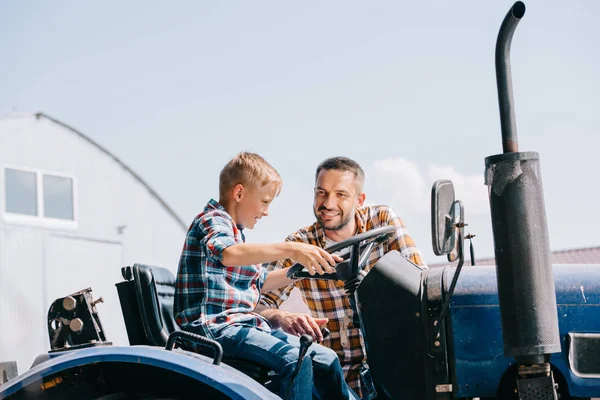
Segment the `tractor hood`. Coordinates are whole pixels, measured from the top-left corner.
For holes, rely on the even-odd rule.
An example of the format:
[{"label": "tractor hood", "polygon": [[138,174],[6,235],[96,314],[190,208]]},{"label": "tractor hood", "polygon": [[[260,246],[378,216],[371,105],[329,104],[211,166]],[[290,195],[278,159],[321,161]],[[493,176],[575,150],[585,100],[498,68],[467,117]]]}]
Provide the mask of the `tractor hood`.
[{"label": "tractor hood", "polygon": [[[0,400],[14,394],[16,399],[40,396],[46,398],[95,398],[99,395],[110,394],[107,390],[115,390],[120,393],[137,392],[154,393],[171,398],[186,398],[193,394],[210,398],[254,399],[278,399],[280,398],[258,383],[242,373],[222,363],[216,367],[211,360],[203,356],[183,351],[168,351],[157,347],[143,346],[122,347],[114,346],[99,346],[85,349],[53,353],[49,359],[34,366],[27,372],[0,386]],[[180,394],[176,390],[184,390]]]},{"label": "tractor hood", "polygon": [[[481,397],[494,396],[504,373],[515,361],[512,357],[505,357],[496,280],[496,268],[492,266],[463,267],[450,305],[449,346],[454,355],[454,373],[458,397]],[[589,397],[598,392],[597,383],[584,377],[582,373],[577,371],[578,358],[573,349],[573,337],[592,333],[592,337],[578,339],[582,346],[587,346],[587,368],[592,368],[591,375],[598,370],[599,360],[589,359],[594,354],[600,354],[597,337],[600,332],[600,265],[580,264],[568,265],[553,265],[558,313],[561,352],[552,355],[551,362],[569,382],[578,382],[577,387],[570,388],[570,395],[574,396]],[[454,268],[448,268],[444,271],[443,286],[446,294],[454,273]]]}]

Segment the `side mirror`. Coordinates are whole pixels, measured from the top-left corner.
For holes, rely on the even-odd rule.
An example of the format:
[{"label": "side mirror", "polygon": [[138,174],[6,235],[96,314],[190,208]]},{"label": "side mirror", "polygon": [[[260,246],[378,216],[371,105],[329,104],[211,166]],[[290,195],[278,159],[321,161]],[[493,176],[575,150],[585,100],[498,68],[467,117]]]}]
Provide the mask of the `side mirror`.
[{"label": "side mirror", "polygon": [[438,321],[443,321],[437,325],[434,337],[438,337],[441,331],[444,319],[448,311],[451,299],[461,270],[465,259],[463,250],[464,240],[464,209],[461,201],[456,201],[453,183],[449,180],[439,180],[434,182],[432,189],[431,196],[432,228],[432,242],[434,252],[437,256],[447,254],[448,262],[453,262],[458,259],[458,263],[440,313]]},{"label": "side mirror", "polygon": [[448,254],[448,260],[452,262],[458,257],[458,229],[455,229],[456,225],[461,221],[462,207],[461,203],[455,201],[455,195],[453,183],[449,180],[438,180],[433,183],[431,195],[432,237],[432,243],[434,252],[437,256]]}]

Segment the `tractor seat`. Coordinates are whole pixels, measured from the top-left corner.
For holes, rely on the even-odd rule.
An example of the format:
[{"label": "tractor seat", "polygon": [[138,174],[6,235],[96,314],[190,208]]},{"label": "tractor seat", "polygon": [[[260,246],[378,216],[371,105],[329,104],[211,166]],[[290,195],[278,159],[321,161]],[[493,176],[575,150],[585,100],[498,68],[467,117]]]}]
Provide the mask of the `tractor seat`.
[{"label": "tractor seat", "polygon": [[[130,345],[147,345],[165,347],[169,336],[173,332],[180,329],[175,321],[173,309],[175,286],[175,276],[167,269],[159,267],[138,264],[121,268],[123,279],[125,280],[116,284]],[[224,354],[222,361],[235,368],[263,384],[269,380],[269,369],[259,364]],[[205,355],[212,356],[209,349],[206,353],[200,352]]]}]

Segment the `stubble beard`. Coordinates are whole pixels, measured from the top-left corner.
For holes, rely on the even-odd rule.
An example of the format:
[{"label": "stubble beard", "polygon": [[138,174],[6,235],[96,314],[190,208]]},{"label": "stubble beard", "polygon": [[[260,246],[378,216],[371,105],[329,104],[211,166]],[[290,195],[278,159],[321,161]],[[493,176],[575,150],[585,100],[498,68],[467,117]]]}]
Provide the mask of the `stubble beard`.
[{"label": "stubble beard", "polygon": [[[318,222],[324,230],[333,231],[338,231],[344,228],[350,223],[353,216],[350,212],[346,217],[342,211],[341,215],[342,219],[339,224],[332,227],[327,227],[323,221],[320,216],[319,211],[313,209],[314,214]],[[324,208],[320,208],[320,210],[327,211],[329,211],[328,210]]]}]

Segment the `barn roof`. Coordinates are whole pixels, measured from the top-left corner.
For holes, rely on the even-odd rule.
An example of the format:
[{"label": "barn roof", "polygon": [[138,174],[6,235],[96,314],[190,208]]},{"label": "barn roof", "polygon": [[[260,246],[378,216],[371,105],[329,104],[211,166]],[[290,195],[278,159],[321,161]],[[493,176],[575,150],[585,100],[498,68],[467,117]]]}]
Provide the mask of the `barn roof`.
[{"label": "barn roof", "polygon": [[148,191],[175,220],[185,231],[187,229],[187,225],[184,221],[158,194],[155,190],[151,188],[147,182],[143,180],[140,176],[122,161],[108,150],[81,132],[71,126],[60,121],[42,112],[39,112],[34,115],[38,119],[44,118],[53,122],[63,127],[77,135],[111,158],[132,175],[141,185],[145,187]]},{"label": "barn roof", "polygon": [[[552,251],[551,256],[552,264],[600,264],[600,246],[577,248]],[[495,258],[485,258],[479,259],[475,255],[476,265],[495,265],[496,263]],[[429,264],[430,267],[440,267],[457,264],[455,263],[446,263]],[[471,265],[469,260],[465,260],[465,265]],[[465,250],[467,253],[467,259],[468,259],[468,245],[466,245]]]}]

